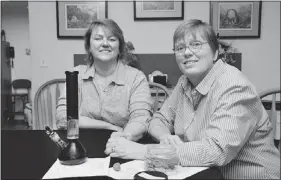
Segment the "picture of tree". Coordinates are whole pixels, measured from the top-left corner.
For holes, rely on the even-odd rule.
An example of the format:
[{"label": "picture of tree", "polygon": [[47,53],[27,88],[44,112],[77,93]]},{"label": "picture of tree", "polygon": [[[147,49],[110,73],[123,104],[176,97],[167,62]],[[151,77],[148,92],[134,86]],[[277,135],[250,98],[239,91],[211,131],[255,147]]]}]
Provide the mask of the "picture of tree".
[{"label": "picture of tree", "polygon": [[67,18],[66,25],[66,29],[86,29],[92,22],[94,20],[99,18],[99,5],[97,4],[66,4],[66,15],[65,17]]},{"label": "picture of tree", "polygon": [[107,18],[107,1],[56,1],[57,21],[57,37],[60,38],[83,38],[85,34],[85,32],[94,20]]}]

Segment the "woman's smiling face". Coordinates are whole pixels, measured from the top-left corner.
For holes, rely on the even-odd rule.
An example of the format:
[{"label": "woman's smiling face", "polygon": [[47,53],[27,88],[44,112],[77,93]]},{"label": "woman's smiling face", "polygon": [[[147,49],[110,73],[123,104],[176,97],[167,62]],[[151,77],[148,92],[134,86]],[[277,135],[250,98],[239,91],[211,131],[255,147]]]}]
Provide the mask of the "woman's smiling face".
[{"label": "woman's smiling face", "polygon": [[179,67],[183,74],[189,78],[189,79],[194,78],[202,80],[209,71],[213,66],[213,62],[215,59],[215,54],[209,45],[206,39],[203,38],[200,34],[201,33],[196,33],[196,37],[193,37],[193,35],[189,33],[182,38],[178,40],[175,44],[175,50],[183,50],[180,52],[175,51],[176,60]]},{"label": "woman's smiling face", "polygon": [[90,50],[95,60],[98,60],[106,62],[106,61],[117,60],[117,57],[119,53],[119,42],[118,38],[113,35],[110,31],[105,28],[101,26],[97,26],[93,31],[91,35],[90,44]]}]

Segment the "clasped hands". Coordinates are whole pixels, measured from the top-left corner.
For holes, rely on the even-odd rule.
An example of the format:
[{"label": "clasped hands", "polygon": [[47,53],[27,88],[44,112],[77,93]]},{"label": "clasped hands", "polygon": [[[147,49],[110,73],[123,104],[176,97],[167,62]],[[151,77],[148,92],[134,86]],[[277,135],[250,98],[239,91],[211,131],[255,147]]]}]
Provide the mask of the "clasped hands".
[{"label": "clasped hands", "polygon": [[[106,145],[106,148],[104,152],[112,157],[116,157],[124,159],[133,159],[144,160],[147,148],[147,145],[140,144],[132,141],[132,135],[128,133],[122,132],[113,132]],[[160,144],[167,144],[175,146],[175,147],[183,143],[183,141],[176,135],[167,134],[167,135],[161,137],[160,142]]]}]

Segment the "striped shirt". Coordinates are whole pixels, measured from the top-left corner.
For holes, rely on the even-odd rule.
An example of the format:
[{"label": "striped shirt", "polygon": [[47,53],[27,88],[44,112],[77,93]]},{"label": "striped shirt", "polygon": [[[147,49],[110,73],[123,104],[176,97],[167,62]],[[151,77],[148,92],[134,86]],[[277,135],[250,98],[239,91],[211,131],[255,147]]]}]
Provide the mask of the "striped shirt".
[{"label": "striped shirt", "polygon": [[280,179],[280,154],[277,148],[274,146],[272,126],[268,116],[254,87],[240,71],[224,62],[220,60],[215,63],[213,67],[201,82],[193,90],[191,84],[185,76],[180,77],[178,82],[170,97],[165,102],[160,110],[154,114],[153,118],[149,122],[149,133],[158,126],[168,129],[180,137],[185,142],[177,146],[177,151],[182,166],[217,166],[221,171],[225,179]]},{"label": "striped shirt", "polygon": [[[119,60],[117,67],[112,77],[112,80],[108,87],[102,88],[96,78],[94,66],[88,67],[90,66],[81,65],[74,68],[75,71],[79,71],[78,79],[79,93],[79,115],[99,120],[105,121],[124,128],[129,123],[134,122],[138,122],[146,126],[146,120],[150,117],[152,105],[151,96],[148,83],[145,75],[140,71],[124,64]],[[58,101],[56,116],[58,128],[66,128],[66,89],[64,89],[61,96]],[[144,113],[143,110],[145,110],[149,113]]]}]

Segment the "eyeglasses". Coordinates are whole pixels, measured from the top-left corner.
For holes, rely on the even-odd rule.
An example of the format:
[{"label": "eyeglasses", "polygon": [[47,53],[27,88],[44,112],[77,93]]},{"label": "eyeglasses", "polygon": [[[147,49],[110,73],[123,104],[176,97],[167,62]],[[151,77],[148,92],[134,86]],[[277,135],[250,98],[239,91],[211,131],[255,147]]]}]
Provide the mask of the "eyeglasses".
[{"label": "eyeglasses", "polygon": [[174,52],[178,54],[182,54],[185,53],[187,47],[190,51],[194,52],[198,52],[201,49],[203,44],[207,43],[209,42],[204,42],[194,41],[196,42],[192,42],[188,45],[181,45],[174,48],[176,49],[173,49]]}]

